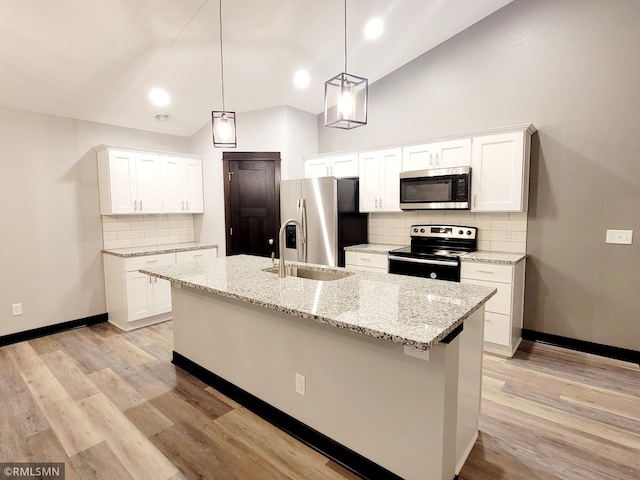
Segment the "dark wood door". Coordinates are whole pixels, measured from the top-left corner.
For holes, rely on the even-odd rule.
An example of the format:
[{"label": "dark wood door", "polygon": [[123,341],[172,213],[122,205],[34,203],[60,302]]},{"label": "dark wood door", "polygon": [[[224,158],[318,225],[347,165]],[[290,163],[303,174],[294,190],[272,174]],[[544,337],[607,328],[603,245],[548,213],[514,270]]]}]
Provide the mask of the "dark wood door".
[{"label": "dark wood door", "polygon": [[273,252],[278,257],[278,244],[279,216],[280,154],[276,152],[223,152],[223,161],[225,188],[226,244],[227,255],[247,254],[270,257]]}]

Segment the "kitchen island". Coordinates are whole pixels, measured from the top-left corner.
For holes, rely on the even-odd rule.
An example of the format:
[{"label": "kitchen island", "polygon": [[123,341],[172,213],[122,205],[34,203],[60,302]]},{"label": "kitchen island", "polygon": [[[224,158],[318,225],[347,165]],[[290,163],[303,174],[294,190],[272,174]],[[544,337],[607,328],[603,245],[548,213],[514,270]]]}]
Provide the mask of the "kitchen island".
[{"label": "kitchen island", "polygon": [[200,376],[216,379],[216,385],[237,392],[270,420],[324,451],[328,455],[370,477],[451,480],[461,468],[476,439],[480,397],[482,355],[483,305],[496,291],[486,287],[379,273],[355,272],[337,280],[323,281],[292,277],[282,278],[263,270],[273,267],[270,259],[242,255],[192,263],[148,268],[141,272],[172,282],[174,325],[174,362]]}]

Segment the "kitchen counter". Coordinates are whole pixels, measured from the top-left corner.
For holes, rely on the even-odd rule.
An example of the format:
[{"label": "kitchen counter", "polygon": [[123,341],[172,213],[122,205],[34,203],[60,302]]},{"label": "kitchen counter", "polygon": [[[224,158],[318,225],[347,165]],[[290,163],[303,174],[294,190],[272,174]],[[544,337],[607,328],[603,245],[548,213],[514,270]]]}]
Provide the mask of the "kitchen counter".
[{"label": "kitchen counter", "polygon": [[460,257],[462,262],[479,262],[486,263],[507,264],[514,265],[528,257],[527,253],[496,252],[481,251],[475,251]]},{"label": "kitchen counter", "polygon": [[170,281],[175,285],[189,287],[287,313],[310,320],[425,350],[430,348],[444,338],[495,294],[496,290],[487,287],[396,275],[366,272],[354,272],[342,279],[324,282],[294,277],[279,279],[277,274],[264,272],[263,269],[273,266],[270,259],[243,255],[239,255],[194,263],[161,266],[140,270],[146,274]]},{"label": "kitchen counter", "polygon": [[112,249],[105,249],[101,252],[108,254],[121,257],[132,257],[186,251],[196,250],[217,248],[218,244],[210,244],[194,242],[187,243],[167,244],[153,246],[135,247]]},{"label": "kitchen counter", "polygon": [[345,251],[350,251],[362,253],[387,254],[390,251],[396,249],[405,247],[405,245],[397,245],[375,244],[359,244],[357,245],[349,246],[344,248]]}]

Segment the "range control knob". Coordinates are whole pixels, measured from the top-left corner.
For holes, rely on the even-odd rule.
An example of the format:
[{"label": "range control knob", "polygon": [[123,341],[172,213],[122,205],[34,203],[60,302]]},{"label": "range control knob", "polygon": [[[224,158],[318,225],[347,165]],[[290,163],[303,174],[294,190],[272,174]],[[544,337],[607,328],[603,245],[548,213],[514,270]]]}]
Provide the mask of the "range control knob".
[{"label": "range control knob", "polygon": [[418,228],[414,228],[413,230],[415,234],[416,233],[418,232]]},{"label": "range control knob", "polygon": [[435,272],[431,272],[429,276],[430,276],[431,279],[435,279],[437,278],[437,274]]},{"label": "range control knob", "polygon": [[472,231],[471,230],[467,230],[467,235],[472,235]]},{"label": "range control knob", "polygon": [[421,228],[420,231],[421,233],[425,233],[425,229],[423,228]]},{"label": "range control knob", "polygon": [[461,235],[465,232],[463,230],[459,230],[458,233],[459,234]]}]

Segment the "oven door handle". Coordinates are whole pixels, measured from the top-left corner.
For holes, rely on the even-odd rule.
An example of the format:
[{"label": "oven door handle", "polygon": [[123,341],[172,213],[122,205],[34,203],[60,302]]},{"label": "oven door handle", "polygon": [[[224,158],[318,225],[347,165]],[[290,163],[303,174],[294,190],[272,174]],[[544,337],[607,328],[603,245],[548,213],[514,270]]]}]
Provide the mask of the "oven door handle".
[{"label": "oven door handle", "polygon": [[399,261],[403,262],[412,263],[417,263],[435,265],[458,266],[458,262],[454,261],[433,260],[414,258],[405,257],[401,257],[393,255],[389,255],[389,260]]}]

